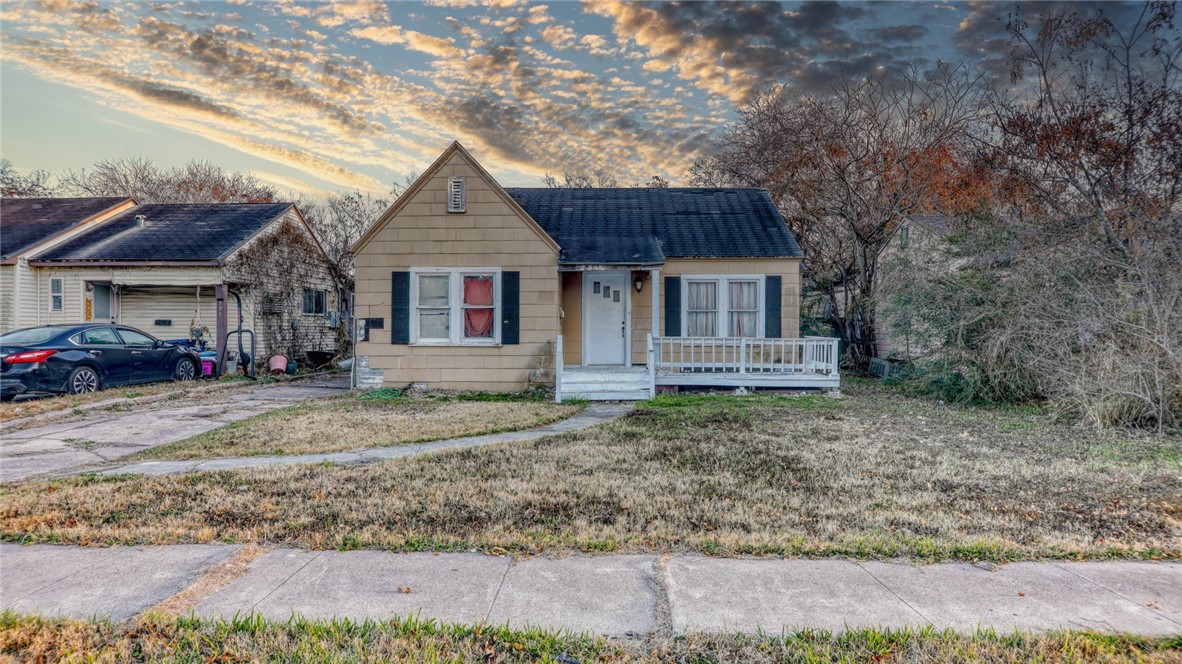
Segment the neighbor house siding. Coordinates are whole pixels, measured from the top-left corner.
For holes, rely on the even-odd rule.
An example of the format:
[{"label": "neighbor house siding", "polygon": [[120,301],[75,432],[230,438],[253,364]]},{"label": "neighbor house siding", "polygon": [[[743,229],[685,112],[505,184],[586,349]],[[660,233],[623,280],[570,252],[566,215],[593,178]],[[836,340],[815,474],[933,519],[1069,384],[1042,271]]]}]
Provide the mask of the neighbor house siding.
[{"label": "neighbor house siding", "polygon": [[15,265],[0,265],[0,332],[6,332],[16,328],[15,321],[15,281],[14,277]]},{"label": "neighbor house siding", "polygon": [[[190,323],[195,320],[209,329],[207,339],[211,340],[216,327],[217,312],[215,290],[212,286],[202,286],[198,298],[198,287],[184,288],[163,287],[145,288],[128,287],[121,292],[119,298],[119,323],[143,330],[161,339],[171,339],[190,338]],[[171,320],[171,326],[155,325],[157,320]],[[229,317],[232,323],[236,318],[236,312],[232,311]]]},{"label": "neighbor house siding", "polygon": [[[384,319],[384,329],[372,331],[370,341],[359,343],[357,354],[368,358],[369,368],[382,370],[385,385],[423,384],[432,388],[503,391],[520,389],[532,382],[553,384],[553,344],[559,332],[559,280],[556,251],[495,190],[458,150],[419,187],[408,194],[411,198],[399,202],[398,212],[369,239],[356,258],[356,317]],[[392,272],[428,267],[460,267],[493,268],[520,272],[520,344],[498,346],[429,346],[391,343]],[[445,195],[448,176],[466,176],[467,204],[466,213],[446,213]]]}]

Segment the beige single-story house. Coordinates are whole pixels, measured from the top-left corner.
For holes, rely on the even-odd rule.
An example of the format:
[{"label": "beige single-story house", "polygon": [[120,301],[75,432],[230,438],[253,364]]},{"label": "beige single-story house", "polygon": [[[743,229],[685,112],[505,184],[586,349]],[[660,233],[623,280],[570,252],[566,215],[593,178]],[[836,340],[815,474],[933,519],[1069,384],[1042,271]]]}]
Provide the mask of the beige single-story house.
[{"label": "beige single-story house", "polygon": [[[256,359],[272,352],[291,353],[295,350],[335,350],[340,300],[324,252],[295,206],[289,203],[257,204],[136,204],[132,199],[4,199],[0,201],[0,244],[6,271],[0,294],[3,330],[48,324],[105,321],[136,327],[165,340],[201,337],[212,347],[238,327],[238,300],[242,306],[243,327],[256,335]],[[231,336],[229,350],[237,350],[237,335]]]},{"label": "beige single-story house", "polygon": [[559,398],[630,399],[649,397],[659,386],[784,387],[833,387],[838,382],[835,340],[798,338],[801,283],[799,246],[766,191],[758,189],[651,188],[581,189],[503,188],[460,143],[452,143],[356,243],[355,317],[358,322],[357,373],[361,386],[415,386],[463,390],[514,391],[533,385],[555,387]]}]

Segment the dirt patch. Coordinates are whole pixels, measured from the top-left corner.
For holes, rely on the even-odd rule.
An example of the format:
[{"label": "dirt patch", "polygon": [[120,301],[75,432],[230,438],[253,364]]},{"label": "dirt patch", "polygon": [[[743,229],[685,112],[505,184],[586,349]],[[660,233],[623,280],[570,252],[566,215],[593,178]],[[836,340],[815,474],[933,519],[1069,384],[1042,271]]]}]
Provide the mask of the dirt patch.
[{"label": "dirt patch", "polygon": [[172,616],[184,615],[193,609],[203,600],[211,596],[234,580],[248,573],[250,563],[266,552],[266,548],[255,544],[247,544],[240,549],[228,560],[209,569],[198,581],[176,594],[148,609],[144,613],[156,613]]}]

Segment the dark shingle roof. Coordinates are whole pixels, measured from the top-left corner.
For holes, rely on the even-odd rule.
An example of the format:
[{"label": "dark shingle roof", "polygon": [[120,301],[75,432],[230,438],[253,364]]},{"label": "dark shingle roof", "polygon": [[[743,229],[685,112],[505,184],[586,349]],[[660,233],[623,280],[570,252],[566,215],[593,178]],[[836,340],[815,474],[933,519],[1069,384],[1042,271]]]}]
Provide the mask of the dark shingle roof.
[{"label": "dark shingle roof", "polygon": [[24,199],[8,198],[0,199],[0,259],[6,260],[96,215],[129,199],[116,197],[98,198],[30,198]]},{"label": "dark shingle roof", "polygon": [[[36,257],[37,260],[62,261],[173,261],[205,262],[221,260],[290,207],[291,203],[257,204],[220,204],[164,204],[140,205]],[[137,215],[146,217],[142,226],[137,223]]]},{"label": "dark shingle roof", "polygon": [[562,248],[560,262],[564,264],[658,264],[672,258],[718,258],[801,257],[801,249],[766,191],[761,189],[667,188],[506,188],[509,194]]}]

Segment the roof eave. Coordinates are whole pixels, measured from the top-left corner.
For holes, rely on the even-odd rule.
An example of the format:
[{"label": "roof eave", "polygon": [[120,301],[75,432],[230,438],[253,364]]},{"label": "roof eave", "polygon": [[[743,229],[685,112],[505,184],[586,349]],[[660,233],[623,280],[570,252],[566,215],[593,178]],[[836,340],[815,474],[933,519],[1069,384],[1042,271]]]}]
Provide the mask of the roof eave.
[{"label": "roof eave", "polygon": [[173,260],[104,260],[82,259],[32,259],[28,261],[30,265],[37,267],[57,266],[62,267],[100,266],[105,267],[142,267],[146,266],[157,267],[218,267],[222,264],[218,259],[185,261]]}]

